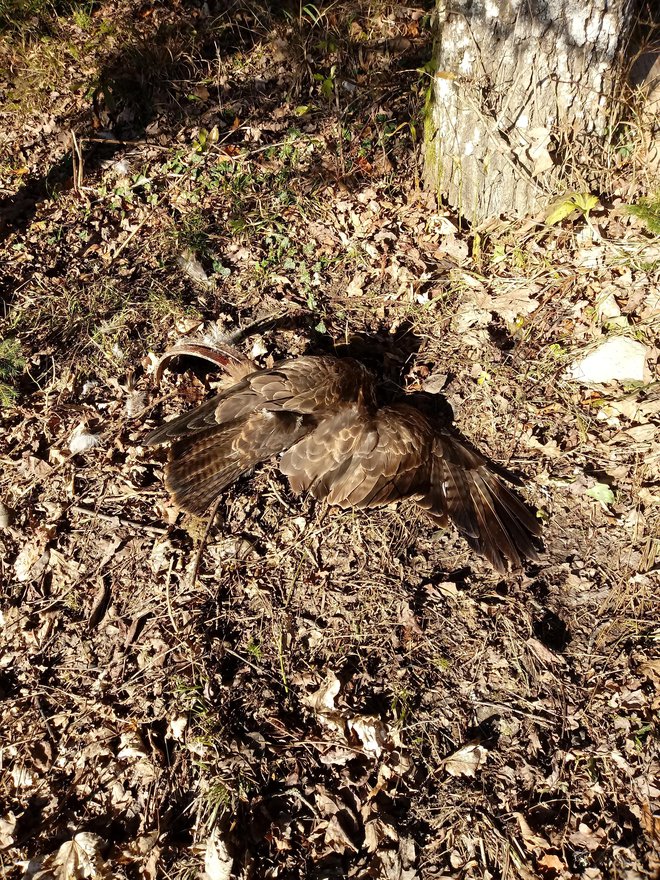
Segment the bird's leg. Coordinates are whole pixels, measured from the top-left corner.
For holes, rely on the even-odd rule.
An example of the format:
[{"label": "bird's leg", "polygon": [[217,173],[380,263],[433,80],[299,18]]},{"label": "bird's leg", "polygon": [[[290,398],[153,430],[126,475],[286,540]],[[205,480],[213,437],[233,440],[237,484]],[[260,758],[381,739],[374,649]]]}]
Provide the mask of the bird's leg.
[{"label": "bird's leg", "polygon": [[449,522],[448,516],[445,514],[438,514],[427,511],[424,511],[428,519],[435,528],[431,533],[431,538],[435,541],[441,538],[447,533]]},{"label": "bird's leg", "polygon": [[182,339],[176,342],[174,346],[166,351],[159,360],[155,372],[155,384],[159,385],[165,368],[173,358],[183,356],[191,356],[206,360],[214,364],[237,381],[254,372],[258,369],[257,365],[250,359],[232,347],[221,343],[213,344],[202,341]]},{"label": "bird's leg", "polygon": [[283,312],[271,317],[257,320],[228,334],[215,338],[210,334],[198,339],[181,338],[161,356],[156,367],[155,382],[159,386],[165,368],[173,358],[186,355],[206,360],[214,364],[237,382],[258,369],[256,363],[236,349],[235,345],[251,336],[276,326],[285,317],[289,317],[289,312]]},{"label": "bird's leg", "polygon": [[214,502],[208,515],[208,519],[204,534],[197,549],[190,580],[190,589],[194,591],[196,583],[199,569],[204,550],[206,546],[208,538],[223,497],[219,495]]}]

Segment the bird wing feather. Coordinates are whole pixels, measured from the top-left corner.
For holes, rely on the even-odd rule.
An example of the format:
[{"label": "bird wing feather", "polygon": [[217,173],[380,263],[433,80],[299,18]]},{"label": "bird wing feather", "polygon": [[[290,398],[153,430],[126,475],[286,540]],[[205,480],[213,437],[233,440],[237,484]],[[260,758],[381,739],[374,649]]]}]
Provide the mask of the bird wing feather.
[{"label": "bird wing feather", "polygon": [[321,422],[318,427],[286,452],[280,462],[281,471],[288,476],[295,492],[309,491],[315,497],[343,507],[373,507],[419,494],[428,484],[428,465],[433,434],[428,420],[418,411],[403,404],[382,408],[374,414],[366,413],[363,407],[356,404],[344,407]]},{"label": "bird wing feather", "polygon": [[227,424],[244,418],[256,411],[291,412],[305,415],[315,413],[320,414],[332,407],[357,398],[360,390],[368,396],[372,396],[373,379],[357,362],[326,357],[307,356],[284,362],[273,369],[254,372],[239,382],[190,411],[162,425],[146,438],[147,445],[156,445],[197,431],[204,432],[209,427]]},{"label": "bird wing feather", "polygon": [[221,490],[262,461],[281,453],[280,466],[295,492],[309,491],[313,496],[342,507],[373,507],[408,498],[414,500],[439,524],[451,518],[473,548],[487,557],[498,571],[520,566],[522,556],[537,558],[533,539],[540,535],[540,521],[489,467],[484,458],[449,434],[436,428],[422,412],[404,402],[376,409],[373,378],[358,362],[325,357],[303,357],[251,374],[226,391],[156,430],[146,441],[152,444],[174,439],[165,480],[179,507],[201,514]]},{"label": "bird wing feather", "polygon": [[520,566],[522,555],[532,559],[538,558],[533,539],[541,534],[540,522],[517,495],[508,488],[501,477],[492,471],[483,457],[449,434],[437,432],[433,450],[432,478],[428,494],[421,504],[433,514],[448,515],[473,548],[487,557],[499,572],[507,571],[507,560],[514,569]]},{"label": "bird wing feather", "polygon": [[202,514],[220,492],[258,464],[281,452],[302,437],[315,423],[308,418],[289,413],[274,413],[258,411],[241,420],[236,420],[226,425],[217,425],[179,437],[172,445],[165,473],[165,482],[177,506],[191,513]]}]

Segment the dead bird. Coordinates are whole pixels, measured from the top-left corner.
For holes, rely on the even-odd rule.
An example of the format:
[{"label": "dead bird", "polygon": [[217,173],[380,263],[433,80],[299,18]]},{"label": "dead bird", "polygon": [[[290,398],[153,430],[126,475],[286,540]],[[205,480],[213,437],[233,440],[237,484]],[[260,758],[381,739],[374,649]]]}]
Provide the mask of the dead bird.
[{"label": "dead bird", "polygon": [[356,359],[327,356],[301,356],[262,370],[232,348],[220,346],[172,350],[166,358],[187,351],[220,364],[236,383],[191,411],[163,424],[149,435],[146,442],[151,445],[172,441],[164,481],[178,507],[200,516],[226,487],[260,463],[279,455],[279,466],[295,493],[305,492],[343,508],[372,508],[407,499],[425,510],[436,525],[445,527],[449,518],[475,551],[486,557],[498,572],[521,568],[522,558],[538,559],[535,541],[542,534],[538,518],[506,484],[481,455],[454,437],[416,406],[404,400],[383,406],[378,406],[375,376]]}]

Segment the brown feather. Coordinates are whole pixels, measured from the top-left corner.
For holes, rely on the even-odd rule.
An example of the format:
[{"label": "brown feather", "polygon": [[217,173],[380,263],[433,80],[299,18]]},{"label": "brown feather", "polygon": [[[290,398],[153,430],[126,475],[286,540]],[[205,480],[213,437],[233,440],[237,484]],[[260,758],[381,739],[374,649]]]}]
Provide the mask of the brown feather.
[{"label": "brown feather", "polygon": [[146,439],[152,444],[174,440],[166,472],[166,484],[180,508],[201,514],[223,489],[261,462],[281,453],[280,467],[296,493],[306,492],[341,507],[369,508],[407,499],[421,506],[435,523],[444,524],[449,517],[473,548],[487,558],[498,571],[520,567],[522,557],[536,559],[534,540],[541,535],[538,519],[489,467],[484,458],[432,423],[421,411],[406,403],[377,408],[374,378],[357,360],[307,356],[285,362],[272,369],[249,373],[232,387],[193,410],[161,426]]},{"label": "brown feather", "polygon": [[281,452],[302,437],[313,426],[313,422],[290,413],[272,413],[267,411],[253,413],[248,417],[225,425],[208,428],[178,438],[172,445],[166,472],[166,485],[178,507],[200,516],[220,492],[258,464]]}]

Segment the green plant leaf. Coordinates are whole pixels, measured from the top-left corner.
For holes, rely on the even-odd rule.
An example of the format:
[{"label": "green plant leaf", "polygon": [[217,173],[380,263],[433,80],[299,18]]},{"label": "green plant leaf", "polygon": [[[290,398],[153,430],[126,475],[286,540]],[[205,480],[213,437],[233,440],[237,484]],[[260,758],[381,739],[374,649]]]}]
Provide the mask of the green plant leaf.
[{"label": "green plant leaf", "polygon": [[572,201],[577,209],[588,215],[593,208],[599,204],[599,198],[590,193],[578,193],[573,196]]},{"label": "green plant leaf", "polygon": [[597,483],[587,490],[586,494],[598,501],[605,509],[615,502],[615,496],[610,486],[605,483]]},{"label": "green plant leaf", "polygon": [[546,218],[546,223],[551,226],[559,223],[575,211],[576,207],[572,196],[567,196],[562,201],[555,203],[552,209]]},{"label": "green plant leaf", "polygon": [[583,193],[568,193],[562,198],[555,202],[551,208],[546,218],[547,225],[556,225],[575,211],[577,211],[586,216],[588,216],[590,212],[599,202],[598,198],[590,193],[587,192]]}]

